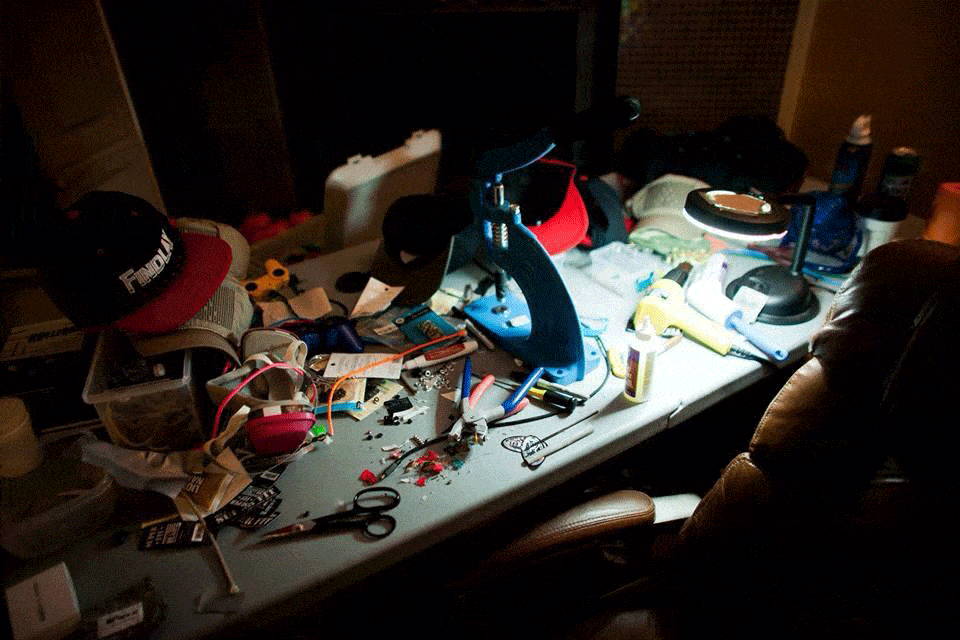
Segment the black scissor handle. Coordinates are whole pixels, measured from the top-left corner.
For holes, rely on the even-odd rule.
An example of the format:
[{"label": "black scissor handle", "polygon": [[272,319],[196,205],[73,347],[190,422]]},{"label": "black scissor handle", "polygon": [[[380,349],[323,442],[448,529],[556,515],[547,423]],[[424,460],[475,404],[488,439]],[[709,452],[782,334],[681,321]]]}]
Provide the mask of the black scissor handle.
[{"label": "black scissor handle", "polygon": [[363,532],[365,536],[375,539],[380,539],[386,537],[391,534],[396,527],[396,522],[395,518],[387,514],[377,513],[366,520],[364,524]]},{"label": "black scissor handle", "polygon": [[353,500],[354,510],[358,512],[371,512],[376,513],[393,509],[400,503],[400,495],[397,490],[389,487],[370,487],[358,491]]}]

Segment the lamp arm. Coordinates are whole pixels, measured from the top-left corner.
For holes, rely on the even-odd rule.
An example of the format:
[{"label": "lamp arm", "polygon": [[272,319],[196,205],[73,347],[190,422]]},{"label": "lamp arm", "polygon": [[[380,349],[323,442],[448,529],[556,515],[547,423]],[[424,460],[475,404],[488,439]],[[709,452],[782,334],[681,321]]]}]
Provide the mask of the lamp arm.
[{"label": "lamp arm", "polygon": [[801,276],[809,243],[810,235],[815,215],[816,201],[812,195],[806,194],[790,194],[777,197],[777,203],[788,205],[797,204],[802,207],[802,215],[800,228],[794,249],[790,269],[791,274]]}]

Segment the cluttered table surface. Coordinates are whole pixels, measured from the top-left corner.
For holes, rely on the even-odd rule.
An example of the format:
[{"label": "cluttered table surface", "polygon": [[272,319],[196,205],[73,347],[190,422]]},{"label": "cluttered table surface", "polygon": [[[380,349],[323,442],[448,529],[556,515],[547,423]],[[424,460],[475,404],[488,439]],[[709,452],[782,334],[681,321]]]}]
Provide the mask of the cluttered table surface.
[{"label": "cluttered table surface", "polygon": [[[148,577],[167,607],[160,638],[193,638],[240,624],[271,608],[307,595],[315,601],[454,535],[474,527],[681,422],[727,396],[767,376],[771,367],[749,360],[721,355],[685,338],[657,357],[647,402],[635,403],[623,398],[624,380],[606,376],[603,363],[569,388],[591,399],[570,414],[491,430],[486,442],[465,447],[452,459],[441,459],[443,470],[426,478],[401,466],[377,485],[396,488],[402,500],[391,512],[397,528],[387,537],[371,540],[358,531],[299,537],[266,545],[257,543],[262,534],[290,524],[307,511],[314,517],[344,509],[363,486],[359,478],[364,469],[379,473],[390,461],[390,450],[438,437],[451,425],[463,358],[454,361],[431,387],[410,395],[413,408],[426,408],[408,423],[382,424],[383,408],[361,422],[338,413],[334,419],[335,435],[315,444],[315,448],[287,466],[276,483],[282,503],[278,519],[258,532],[224,527],[216,537],[242,595],[230,596],[217,558],[210,546],[152,551],[139,551],[135,536],[119,541],[113,531],[81,540],[61,555],[43,559],[22,570],[24,576],[62,559],[69,568],[82,610],[112,597],[121,589]],[[603,281],[611,275],[591,268],[575,252],[553,257],[581,316],[606,326],[602,336],[607,347],[622,348],[631,335],[624,331],[639,298]],[[335,282],[344,272],[365,270],[377,246],[373,241],[297,264],[289,268],[305,286],[324,288],[350,309],[359,295],[336,293]],[[525,465],[519,454],[500,445],[504,437],[534,435],[543,438],[588,415],[591,434],[548,456],[537,469]],[[822,323],[832,293],[816,288],[821,303],[819,314],[805,323],[789,326],[757,325],[760,332],[790,354],[780,367],[804,357],[809,336]],[[472,355],[473,371],[504,376],[517,367],[504,351],[481,348]],[[443,289],[454,293],[477,281],[484,273],[471,265],[446,276]],[[730,257],[730,276],[735,276],[758,263],[746,257]],[[482,401],[492,405],[503,400],[510,391],[493,386]],[[534,403],[521,414],[527,418],[547,411]]]}]

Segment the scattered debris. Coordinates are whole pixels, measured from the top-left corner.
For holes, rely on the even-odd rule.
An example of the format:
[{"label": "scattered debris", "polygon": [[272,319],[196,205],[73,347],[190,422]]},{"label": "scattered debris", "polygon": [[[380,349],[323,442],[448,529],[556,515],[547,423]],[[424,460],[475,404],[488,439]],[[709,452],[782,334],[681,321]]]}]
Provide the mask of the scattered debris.
[{"label": "scattered debris", "polygon": [[368,469],[364,469],[360,474],[359,478],[364,484],[371,485],[375,484],[377,481],[377,476],[373,472]]}]

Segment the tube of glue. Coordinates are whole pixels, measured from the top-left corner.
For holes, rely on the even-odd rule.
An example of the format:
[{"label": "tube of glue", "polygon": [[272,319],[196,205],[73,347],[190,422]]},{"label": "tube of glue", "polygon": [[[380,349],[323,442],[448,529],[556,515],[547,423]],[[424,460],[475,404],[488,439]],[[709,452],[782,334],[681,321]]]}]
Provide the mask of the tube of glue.
[{"label": "tube of glue", "polygon": [[408,370],[431,366],[440,363],[467,355],[477,350],[478,346],[477,342],[472,339],[462,342],[440,348],[435,349],[420,356],[404,362],[402,366],[402,370]]}]

